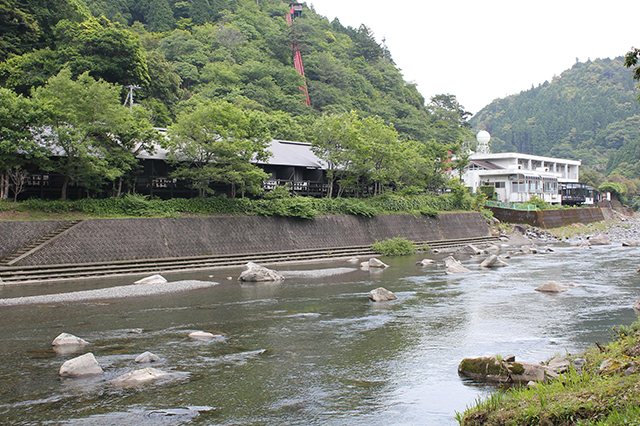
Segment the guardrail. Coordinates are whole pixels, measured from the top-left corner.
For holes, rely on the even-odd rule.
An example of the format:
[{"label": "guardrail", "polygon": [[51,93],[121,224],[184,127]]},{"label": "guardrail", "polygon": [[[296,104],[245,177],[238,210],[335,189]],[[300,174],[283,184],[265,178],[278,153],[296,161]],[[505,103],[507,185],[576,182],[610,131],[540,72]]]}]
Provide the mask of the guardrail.
[{"label": "guardrail", "polygon": [[537,211],[536,206],[532,204],[510,203],[506,203],[488,200],[485,202],[485,206],[490,207],[502,208],[507,209],[523,211]]}]

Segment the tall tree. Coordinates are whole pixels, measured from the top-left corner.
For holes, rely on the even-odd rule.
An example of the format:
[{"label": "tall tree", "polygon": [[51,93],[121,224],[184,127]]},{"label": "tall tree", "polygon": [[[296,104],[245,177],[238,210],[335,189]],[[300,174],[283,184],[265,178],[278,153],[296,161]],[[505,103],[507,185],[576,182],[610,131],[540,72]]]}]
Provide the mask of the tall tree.
[{"label": "tall tree", "polygon": [[[36,90],[33,96],[36,100],[43,103],[49,112],[46,123],[51,131],[41,134],[53,160],[49,167],[63,176],[61,199],[67,199],[67,189],[70,183],[79,183],[88,188],[98,188],[106,181],[112,181],[122,176],[126,170],[122,165],[133,163],[134,152],[125,153],[126,148],[131,148],[135,143],[136,137],[125,138],[127,131],[131,126],[125,117],[129,110],[120,104],[120,88],[101,80],[97,81],[84,72],[76,81],[71,78],[71,72],[65,68],[56,76],[51,78],[46,85]],[[125,154],[129,159],[124,159]]]},{"label": "tall tree", "polygon": [[255,194],[261,192],[261,184],[269,176],[251,162],[264,161],[269,157],[268,144],[270,139],[268,130],[258,115],[251,112],[247,112],[226,102],[209,102],[195,106],[194,111],[180,113],[175,123],[170,129],[167,145],[171,152],[170,156],[176,163],[175,178],[189,181],[192,187],[198,190],[198,194],[202,197],[212,192],[210,185],[214,182],[231,185],[231,197],[235,197],[238,190],[243,195],[247,192]]},{"label": "tall tree", "polygon": [[11,174],[23,168],[26,164],[44,159],[44,151],[34,139],[34,135],[41,132],[45,116],[40,104],[35,100],[18,95],[7,89],[0,89],[0,200],[8,197]]},{"label": "tall tree", "polygon": [[147,17],[147,27],[150,32],[160,32],[169,31],[173,28],[174,20],[173,13],[167,0],[151,0],[149,10]]},{"label": "tall tree", "polygon": [[352,159],[349,155],[350,151],[357,142],[359,137],[357,129],[354,122],[357,117],[355,113],[342,113],[340,114],[326,114],[320,117],[314,124],[312,133],[313,137],[311,149],[318,157],[326,163],[326,173],[328,181],[328,198],[333,198],[333,187],[337,179],[349,169]]},{"label": "tall tree", "polygon": [[149,78],[145,54],[137,35],[130,31],[110,22],[105,17],[92,18],[80,23],[64,20],[56,25],[56,33],[58,40],[58,50],[59,60],[69,68],[74,76],[87,72],[93,77],[121,85],[138,84],[145,84]]}]

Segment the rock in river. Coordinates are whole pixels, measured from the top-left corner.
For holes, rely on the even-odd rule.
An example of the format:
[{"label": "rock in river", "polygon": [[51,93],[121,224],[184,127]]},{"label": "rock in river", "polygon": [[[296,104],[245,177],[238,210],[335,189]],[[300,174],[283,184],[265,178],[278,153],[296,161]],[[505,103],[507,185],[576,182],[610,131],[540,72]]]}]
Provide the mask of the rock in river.
[{"label": "rock in river", "polygon": [[393,293],[389,291],[382,287],[378,288],[370,291],[369,295],[369,299],[375,302],[388,301],[397,299],[397,296]]},{"label": "rock in river", "polygon": [[509,264],[505,262],[496,255],[492,254],[480,264],[481,267],[492,268],[509,266]]},{"label": "rock in river", "polygon": [[267,268],[259,265],[253,262],[249,262],[245,265],[245,269],[240,275],[238,280],[243,281],[255,282],[272,281],[281,281],[285,279],[285,277],[276,271]]},{"label": "rock in river", "polygon": [[52,342],[52,346],[81,346],[90,345],[87,341],[74,335],[67,333],[62,333],[56,337]]},{"label": "rock in river", "polygon": [[536,291],[552,293],[557,293],[567,291],[567,288],[561,285],[555,281],[550,281],[546,283],[539,287],[535,288]]},{"label": "rock in river", "polygon": [[369,267],[378,268],[387,268],[390,267],[378,259],[376,258],[372,258],[368,261]]},{"label": "rock in river", "polygon": [[148,367],[143,369],[132,371],[121,376],[113,380],[111,383],[116,385],[125,386],[132,386],[163,378],[170,376],[170,374],[161,370],[156,369],[154,368]]},{"label": "rock in river", "polygon": [[59,371],[59,375],[65,377],[78,377],[103,374],[103,370],[92,353],[87,353],[83,355],[66,361],[61,367]]},{"label": "rock in river", "polygon": [[151,276],[146,277],[134,282],[134,284],[163,284],[168,282],[162,275],[156,274]]},{"label": "rock in river", "polygon": [[147,351],[137,356],[134,361],[137,363],[147,363],[158,362],[162,359],[160,357],[148,351]]},{"label": "rock in river", "polygon": [[454,257],[450,256],[444,259],[446,271],[445,269],[446,274],[466,273],[471,271],[470,270],[462,266],[461,262],[457,260]]}]

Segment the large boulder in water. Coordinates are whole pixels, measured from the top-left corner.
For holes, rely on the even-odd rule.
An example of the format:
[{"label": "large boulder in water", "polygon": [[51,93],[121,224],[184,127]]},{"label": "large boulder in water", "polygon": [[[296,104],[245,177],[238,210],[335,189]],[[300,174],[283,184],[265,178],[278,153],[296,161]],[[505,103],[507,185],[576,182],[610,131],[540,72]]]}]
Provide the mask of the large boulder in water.
[{"label": "large boulder in water", "polygon": [[481,357],[477,358],[464,358],[458,367],[459,374],[475,379],[505,383],[527,383],[531,381],[536,382],[545,382],[551,378],[555,378],[558,375],[550,368],[539,364],[523,363],[512,361],[507,361],[493,357]]},{"label": "large boulder in water", "polygon": [[56,337],[52,342],[52,346],[56,347],[63,346],[85,346],[90,344],[87,341],[74,335],[67,333],[62,333]]},{"label": "large boulder in water", "polygon": [[378,259],[376,258],[372,258],[368,260],[369,267],[376,268],[387,268],[390,267]]},{"label": "large boulder in water", "polygon": [[444,259],[445,266],[445,270],[446,274],[450,274],[465,273],[470,272],[470,270],[462,266],[461,262],[457,260],[452,256],[448,256],[448,257]]},{"label": "large boulder in water", "polygon": [[507,243],[509,246],[515,247],[528,246],[532,246],[534,245],[533,241],[526,237],[520,234],[515,233],[510,235],[508,240]]},{"label": "large boulder in water", "polygon": [[370,291],[369,295],[369,299],[375,302],[380,302],[385,301],[396,300],[397,296],[393,292],[389,291],[382,287],[378,288]]},{"label": "large boulder in water", "polygon": [[146,351],[135,358],[134,362],[139,363],[147,363],[158,362],[162,359],[160,357],[148,351]]},{"label": "large boulder in water", "polygon": [[171,374],[154,368],[148,367],[143,369],[132,371],[121,376],[113,380],[111,383],[115,385],[124,386],[133,386],[155,380],[168,377]]},{"label": "large boulder in water", "polygon": [[540,292],[557,293],[567,291],[567,288],[561,285],[555,281],[550,281],[546,283],[539,287],[535,288],[535,290]]},{"label": "large boulder in water", "polygon": [[255,262],[249,262],[245,265],[245,269],[239,276],[238,280],[243,281],[255,282],[272,281],[281,281],[285,279],[285,277],[276,271],[267,268],[254,263]]},{"label": "large boulder in water", "polygon": [[64,362],[59,371],[59,375],[65,377],[78,377],[95,375],[99,375],[103,374],[103,370],[92,353],[87,353],[83,355]]},{"label": "large boulder in water", "polygon": [[509,264],[505,262],[496,255],[491,255],[485,259],[480,265],[481,267],[490,268],[502,267],[509,266]]}]

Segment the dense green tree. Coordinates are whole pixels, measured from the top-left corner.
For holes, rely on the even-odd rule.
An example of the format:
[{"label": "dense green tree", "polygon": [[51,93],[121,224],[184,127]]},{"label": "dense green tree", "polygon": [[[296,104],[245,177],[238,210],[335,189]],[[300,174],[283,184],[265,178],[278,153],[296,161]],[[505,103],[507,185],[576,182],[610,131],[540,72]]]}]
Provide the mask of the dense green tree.
[{"label": "dense green tree", "polygon": [[173,28],[174,20],[173,12],[171,9],[168,0],[150,0],[149,11],[147,18],[147,27],[150,32],[160,32],[169,31]]},{"label": "dense green tree", "polygon": [[235,197],[238,190],[244,197],[245,193],[258,194],[261,190],[262,182],[269,176],[251,162],[252,160],[265,161],[270,154],[267,150],[269,138],[269,132],[259,116],[252,112],[246,112],[226,102],[208,102],[197,106],[191,111],[185,111],[179,115],[176,122],[170,129],[167,145],[171,151],[170,158],[176,161],[176,169],[172,176],[176,178],[189,181],[192,187],[197,189],[200,197],[212,192],[209,184],[214,183],[230,184],[232,188],[231,197]]},{"label": "dense green tree", "polygon": [[79,22],[88,18],[90,14],[83,2],[76,0],[0,0],[0,62],[6,59],[11,55],[18,55],[26,53],[38,48],[51,47],[54,42],[53,28],[61,19],[65,19]]},{"label": "dense green tree", "polygon": [[48,166],[52,170],[61,174],[64,178],[61,193],[61,199],[67,199],[67,188],[70,183],[82,183],[85,187],[97,189],[106,181],[113,181],[123,176],[135,161],[135,152],[139,149],[149,149],[153,133],[144,117],[132,115],[129,109],[120,104],[120,87],[112,85],[102,80],[96,81],[85,72],[73,81],[70,70],[64,69],[58,75],[51,78],[46,85],[37,89],[34,93],[33,99],[43,104],[48,112],[45,123],[48,129],[39,135],[52,160]]},{"label": "dense green tree", "polygon": [[64,20],[58,23],[56,27],[56,32],[58,47],[57,51],[59,59],[76,76],[88,71],[95,78],[101,78],[108,82],[124,85],[133,84],[145,84],[149,79],[146,60],[140,41],[135,33],[111,23],[105,18],[92,18],[80,23]]},{"label": "dense green tree", "polygon": [[42,131],[42,125],[45,121],[45,113],[41,105],[36,101],[14,93],[7,89],[0,89],[0,199],[6,199],[9,194],[10,180],[9,176],[11,172],[22,168],[29,163],[36,163],[44,158],[44,151],[33,137]]}]

